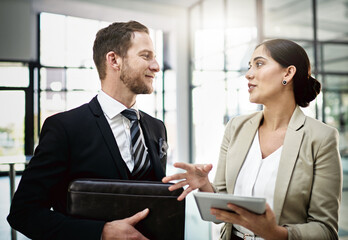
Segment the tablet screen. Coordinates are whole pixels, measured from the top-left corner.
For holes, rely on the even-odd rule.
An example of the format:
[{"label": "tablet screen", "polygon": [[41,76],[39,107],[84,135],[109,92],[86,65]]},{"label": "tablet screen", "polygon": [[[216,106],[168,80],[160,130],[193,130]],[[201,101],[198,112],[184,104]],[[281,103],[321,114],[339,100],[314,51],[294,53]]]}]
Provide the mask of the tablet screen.
[{"label": "tablet screen", "polygon": [[227,204],[230,203],[237,205],[255,213],[260,214],[264,214],[266,207],[266,199],[264,198],[251,197],[235,196],[232,194],[206,193],[208,192],[197,192],[193,194],[202,219],[206,221],[210,221],[220,223],[221,221],[216,219],[215,216],[210,214],[210,209],[213,208],[223,209],[232,212],[232,210],[227,207]]}]

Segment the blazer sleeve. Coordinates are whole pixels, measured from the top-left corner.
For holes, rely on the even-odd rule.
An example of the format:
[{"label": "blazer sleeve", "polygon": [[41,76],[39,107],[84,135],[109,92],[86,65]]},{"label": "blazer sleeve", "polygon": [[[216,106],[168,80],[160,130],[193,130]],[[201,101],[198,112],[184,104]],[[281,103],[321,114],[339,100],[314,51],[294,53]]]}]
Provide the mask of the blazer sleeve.
[{"label": "blazer sleeve", "polygon": [[230,144],[231,138],[231,131],[233,119],[231,119],[226,126],[223,138],[220,149],[219,158],[219,159],[215,176],[214,183],[212,186],[215,192],[224,193],[228,192],[227,191],[226,176],[226,162],[227,152]]},{"label": "blazer sleeve", "polygon": [[[80,219],[76,219],[65,215],[66,187],[66,175],[69,170],[68,164],[69,158],[69,141],[68,134],[62,123],[56,117],[50,117],[46,121],[42,129],[39,144],[35,151],[35,153],[23,175],[12,202],[8,221],[12,227],[32,239],[100,239],[103,227],[106,222]],[[50,210],[54,207],[54,211]]]},{"label": "blazer sleeve", "polygon": [[314,166],[313,173],[314,173],[312,189],[308,208],[307,219],[307,223],[301,224],[287,224],[288,231],[289,235],[288,239],[294,240],[297,239],[314,239],[318,240],[323,239],[338,239],[338,216],[342,190],[342,170],[340,156],[338,146],[338,133],[336,129],[329,128],[330,130],[326,137],[322,138],[316,154],[314,157]]}]

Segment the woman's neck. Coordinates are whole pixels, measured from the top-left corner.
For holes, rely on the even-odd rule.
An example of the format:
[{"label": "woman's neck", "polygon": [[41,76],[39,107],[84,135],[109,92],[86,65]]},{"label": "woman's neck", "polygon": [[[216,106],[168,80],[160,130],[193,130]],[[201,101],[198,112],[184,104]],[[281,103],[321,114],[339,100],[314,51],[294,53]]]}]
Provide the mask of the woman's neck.
[{"label": "woman's neck", "polygon": [[264,114],[262,123],[263,127],[268,129],[274,131],[282,129],[287,128],[288,125],[290,121],[292,115],[296,107],[296,105],[294,102],[293,104],[289,103],[290,104],[286,104],[286,106],[282,105],[280,106],[279,104],[272,106],[264,106],[263,114]]}]

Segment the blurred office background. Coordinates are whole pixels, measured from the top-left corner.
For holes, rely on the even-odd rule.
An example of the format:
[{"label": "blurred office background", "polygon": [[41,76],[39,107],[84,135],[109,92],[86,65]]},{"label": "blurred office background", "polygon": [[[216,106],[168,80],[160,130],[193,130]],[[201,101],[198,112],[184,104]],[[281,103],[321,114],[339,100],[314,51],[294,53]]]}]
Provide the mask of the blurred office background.
[{"label": "blurred office background", "polygon": [[[312,65],[312,74],[322,82],[322,93],[304,111],[309,115],[337,128],[340,133],[340,149],[344,174],[343,196],[339,226],[340,239],[348,239],[348,0],[63,0],[0,0],[0,161],[0,239],[11,239],[11,230],[6,220],[10,202],[9,172],[10,168],[9,160],[32,154],[37,145],[41,126],[47,117],[55,113],[76,107],[90,100],[100,89],[99,79],[92,58],[92,47],[96,32],[114,21],[138,20],[149,27],[161,69],[154,82],[155,93],[138,97],[139,108],[165,122],[168,132],[169,144],[168,175],[176,171],[171,165],[178,161],[197,163],[213,163],[215,167],[209,177],[213,180],[225,124],[231,117],[259,110],[260,106],[248,102],[247,82],[244,77],[250,57],[255,46],[264,40],[274,38],[286,38],[296,41],[308,52]],[[217,239],[219,226],[202,221],[191,195],[187,200],[186,239]],[[16,185],[26,164],[13,164],[17,174]],[[18,233],[18,239],[27,239]]]}]

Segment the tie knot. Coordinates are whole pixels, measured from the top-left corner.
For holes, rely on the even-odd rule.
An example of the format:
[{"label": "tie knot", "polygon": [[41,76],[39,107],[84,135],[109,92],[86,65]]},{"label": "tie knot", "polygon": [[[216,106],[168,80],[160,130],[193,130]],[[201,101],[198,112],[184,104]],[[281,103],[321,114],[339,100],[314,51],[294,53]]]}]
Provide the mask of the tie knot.
[{"label": "tie knot", "polygon": [[136,121],[138,119],[137,116],[136,110],[132,109],[126,109],[122,111],[121,114],[127,118],[132,122],[132,121]]}]

